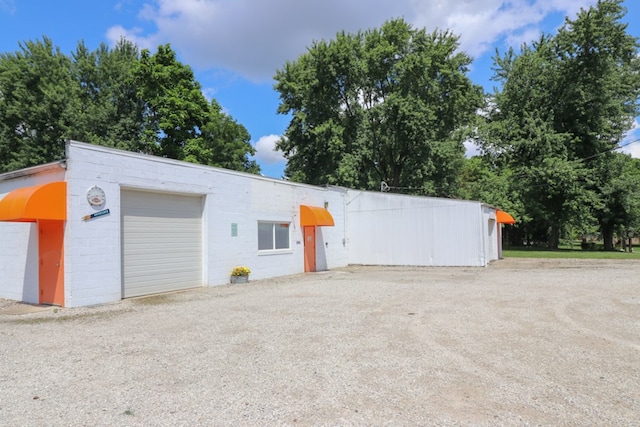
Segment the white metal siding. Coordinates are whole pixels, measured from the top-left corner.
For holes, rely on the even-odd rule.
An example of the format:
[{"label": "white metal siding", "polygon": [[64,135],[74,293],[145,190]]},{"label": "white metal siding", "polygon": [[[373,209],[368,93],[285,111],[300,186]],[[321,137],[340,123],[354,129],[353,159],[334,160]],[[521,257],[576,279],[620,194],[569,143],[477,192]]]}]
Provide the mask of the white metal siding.
[{"label": "white metal siding", "polygon": [[121,193],[123,280],[123,298],[198,287],[202,285],[202,197],[124,190]]},{"label": "white metal siding", "polygon": [[346,203],[348,219],[347,235],[349,244],[349,263],[354,264],[381,265],[454,266],[484,266],[487,262],[484,252],[483,227],[481,203],[456,200],[348,190],[348,199]]}]

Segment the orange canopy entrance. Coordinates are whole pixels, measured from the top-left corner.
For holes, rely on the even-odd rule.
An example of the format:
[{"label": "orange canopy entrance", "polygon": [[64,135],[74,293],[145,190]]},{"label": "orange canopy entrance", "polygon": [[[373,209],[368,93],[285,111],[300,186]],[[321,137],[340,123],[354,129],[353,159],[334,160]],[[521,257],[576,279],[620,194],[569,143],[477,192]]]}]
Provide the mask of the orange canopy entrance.
[{"label": "orange canopy entrance", "polygon": [[65,301],[64,286],[64,222],[66,218],[66,182],[52,182],[50,183],[16,189],[0,200],[0,221],[27,222],[37,222],[38,226],[39,266],[39,303],[63,306]]},{"label": "orange canopy entrance", "polygon": [[334,222],[333,218],[327,209],[320,207],[310,206],[304,205],[300,205],[300,226],[334,226]]},{"label": "orange canopy entrance", "polygon": [[497,210],[496,213],[496,219],[497,223],[506,224],[515,224],[516,222],[514,218],[509,214],[508,213],[501,210]]},{"label": "orange canopy entrance", "polygon": [[66,220],[66,182],[52,182],[50,183],[17,189],[11,192],[0,200],[0,221],[34,222],[38,220]]}]

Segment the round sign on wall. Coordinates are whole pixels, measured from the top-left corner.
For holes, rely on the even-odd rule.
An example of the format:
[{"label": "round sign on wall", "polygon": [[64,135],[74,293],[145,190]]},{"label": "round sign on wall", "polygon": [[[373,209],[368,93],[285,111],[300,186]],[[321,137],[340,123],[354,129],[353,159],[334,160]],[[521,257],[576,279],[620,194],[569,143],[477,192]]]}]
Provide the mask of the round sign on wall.
[{"label": "round sign on wall", "polygon": [[95,206],[99,206],[103,205],[106,201],[106,195],[103,189],[97,186],[92,186],[87,192],[87,199],[90,205]]}]

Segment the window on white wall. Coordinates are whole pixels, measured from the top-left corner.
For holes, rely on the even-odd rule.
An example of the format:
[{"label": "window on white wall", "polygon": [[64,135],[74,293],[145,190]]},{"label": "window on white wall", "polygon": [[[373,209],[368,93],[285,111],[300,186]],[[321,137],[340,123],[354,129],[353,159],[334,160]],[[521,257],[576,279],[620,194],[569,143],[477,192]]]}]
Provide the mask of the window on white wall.
[{"label": "window on white wall", "polygon": [[290,250],[290,223],[274,222],[262,222],[258,222],[258,250],[262,251],[277,250]]}]

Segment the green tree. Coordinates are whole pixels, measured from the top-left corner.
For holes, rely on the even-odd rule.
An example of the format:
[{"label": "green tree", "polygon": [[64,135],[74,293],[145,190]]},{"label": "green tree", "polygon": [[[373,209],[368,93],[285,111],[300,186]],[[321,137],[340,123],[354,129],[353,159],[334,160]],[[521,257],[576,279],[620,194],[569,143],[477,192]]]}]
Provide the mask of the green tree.
[{"label": "green tree", "polygon": [[607,153],[606,162],[599,162],[602,168],[596,171],[599,201],[594,208],[596,218],[600,227],[604,242],[605,250],[614,250],[614,237],[617,232],[620,236],[628,231],[639,231],[640,219],[640,161],[624,154],[615,153]]},{"label": "green tree", "polygon": [[599,1],[596,7],[581,11],[576,20],[568,20],[557,36],[558,52],[563,53],[560,84],[561,94],[558,98],[562,101],[561,113],[556,115],[556,126],[559,130],[573,134],[576,143],[572,148],[576,159],[582,159],[585,166],[591,171],[589,187],[596,195],[592,211],[599,225],[604,241],[605,249],[612,250],[616,225],[625,221],[628,206],[620,201],[626,199],[633,186],[622,184],[619,178],[624,172],[623,157],[610,151],[618,145],[627,130],[631,128],[638,111],[638,97],[640,93],[640,62],[638,58],[639,40],[627,33],[627,24],[621,22],[626,12],[621,0]]},{"label": "green tree", "polygon": [[250,136],[245,127],[238,123],[230,116],[223,112],[221,107],[214,99],[209,106],[209,111],[205,119],[199,137],[191,140],[184,146],[185,160],[190,162],[203,164],[252,173],[259,173],[260,169],[258,164],[248,156],[256,153],[250,142]]},{"label": "green tree", "polygon": [[157,52],[153,55],[146,49],[141,52],[140,60],[134,71],[134,80],[138,89],[138,94],[144,102],[145,107],[144,116],[145,121],[143,137],[143,150],[149,153],[180,160],[184,158],[184,146],[193,143],[198,136],[208,111],[208,104],[194,75],[192,69],[177,60],[175,53],[168,44],[159,46]]},{"label": "green tree", "polygon": [[4,172],[49,162],[64,158],[64,142],[70,136],[78,106],[77,88],[71,76],[71,60],[54,47],[51,40],[45,37],[41,40],[19,43],[20,51],[0,54],[0,172]]},{"label": "green tree", "polygon": [[248,156],[256,153],[250,143],[250,136],[245,127],[239,124],[230,116],[226,114],[215,100],[209,103],[203,95],[201,86],[196,79],[190,67],[179,62],[174,52],[168,44],[160,47],[152,56],[148,50],[143,50],[134,70],[134,78],[139,96],[144,106],[144,126],[140,151],[146,152],[171,158],[254,173],[259,173],[260,169],[257,163]]},{"label": "green tree", "polygon": [[81,41],[72,55],[73,61],[73,76],[79,88],[79,107],[71,133],[72,138],[81,141],[133,151],[140,151],[143,128],[143,102],[139,97],[133,79],[133,71],[138,61],[139,54],[136,45],[123,39],[119,41],[113,49],[109,49],[106,45],[102,44],[94,51],[90,51]]},{"label": "green tree", "polygon": [[471,60],[466,54],[457,52],[458,38],[447,32],[428,33],[413,28],[401,19],[385,22],[381,28],[353,34],[338,33],[335,40],[315,42],[306,54],[277,71],[275,88],[280,94],[279,114],[291,114],[292,119],[278,146],[288,159],[286,174],[294,180],[317,184],[334,184],[366,189],[378,189],[382,180],[394,189],[405,188],[412,192],[435,194],[452,194],[455,190],[457,171],[464,159],[463,137],[458,131],[472,121],[476,110],[482,103],[482,89],[472,84],[465,74]]},{"label": "green tree", "polygon": [[250,157],[254,152],[247,129],[224,112],[215,100],[210,103],[204,97],[191,69],[178,61],[170,45],[160,46],[153,56],[146,50],[140,54],[133,43],[122,39],[112,50],[103,44],[92,52],[80,41],[71,57],[64,55],[47,37],[41,41],[21,43],[19,52],[0,55],[0,173],[64,158],[64,140],[73,139],[91,143],[255,173],[259,173],[259,166]]},{"label": "green tree", "polygon": [[487,126],[481,128],[481,143],[485,151],[513,169],[521,190],[521,197],[531,223],[537,228],[546,228],[548,232],[546,239],[550,247],[557,248],[561,231],[571,226],[578,228],[597,219],[601,226],[606,223],[596,216],[603,212],[601,206],[607,203],[602,192],[611,176],[598,172],[606,169],[611,156],[604,154],[614,149],[630,127],[638,110],[639,78],[638,41],[626,32],[626,25],[621,22],[625,12],[620,0],[604,0],[593,7],[580,12],[574,21],[568,19],[555,37],[544,36],[530,46],[524,45],[518,55],[511,49],[504,56],[495,58],[495,77],[502,85],[496,94]]},{"label": "green tree", "polygon": [[508,168],[500,168],[493,166],[486,160],[479,156],[474,156],[465,160],[460,171],[460,182],[456,195],[463,199],[481,201],[490,205],[498,207],[510,213],[520,220],[525,214],[519,198],[518,190],[513,184],[513,171]]}]

